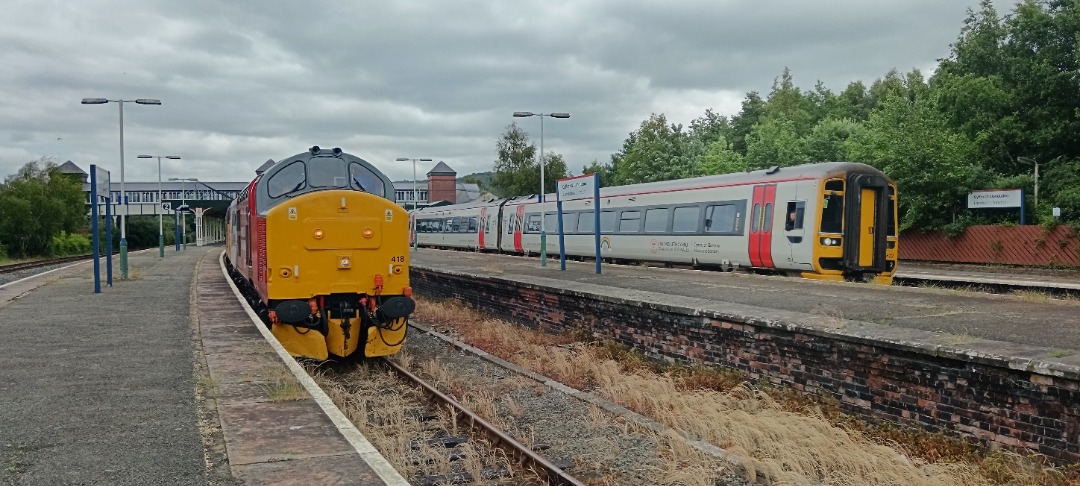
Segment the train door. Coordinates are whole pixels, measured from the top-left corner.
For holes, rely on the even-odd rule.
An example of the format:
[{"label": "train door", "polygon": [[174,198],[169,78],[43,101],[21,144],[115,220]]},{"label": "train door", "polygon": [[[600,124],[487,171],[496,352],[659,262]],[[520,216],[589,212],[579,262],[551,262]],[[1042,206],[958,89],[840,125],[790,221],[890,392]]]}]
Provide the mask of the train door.
[{"label": "train door", "polygon": [[515,216],[513,219],[512,228],[514,240],[514,247],[516,252],[520,253],[524,253],[522,238],[523,234],[523,226],[525,207],[524,203],[516,206]]},{"label": "train door", "polygon": [[754,186],[751,210],[751,227],[748,252],[752,266],[770,268],[775,267],[772,252],[772,232],[776,190],[776,184]]},{"label": "train door", "polygon": [[886,256],[889,191],[887,182],[883,177],[864,174],[851,174],[848,179],[847,191],[845,195],[847,210],[845,217],[844,239],[845,243],[843,256],[845,268],[855,272],[871,272],[880,273],[886,270]]},{"label": "train door", "polygon": [[478,247],[481,250],[485,250],[486,248],[485,234],[488,226],[487,211],[487,207],[482,207],[480,211],[479,223],[478,228],[478,240],[479,238]]}]

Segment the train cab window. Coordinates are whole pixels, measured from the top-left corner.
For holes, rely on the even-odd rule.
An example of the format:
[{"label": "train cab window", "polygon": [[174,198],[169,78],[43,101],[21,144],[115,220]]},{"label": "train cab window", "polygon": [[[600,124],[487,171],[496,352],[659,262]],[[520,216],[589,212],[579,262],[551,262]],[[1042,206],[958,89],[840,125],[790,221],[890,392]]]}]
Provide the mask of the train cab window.
[{"label": "train cab window", "polygon": [[266,185],[268,194],[271,198],[277,198],[302,189],[306,187],[307,181],[305,171],[305,165],[302,161],[297,160],[279,170],[268,180]]},{"label": "train cab window", "polygon": [[790,231],[803,229],[805,206],[805,201],[788,201],[785,213],[785,230]]},{"label": "train cab window", "polygon": [[611,233],[615,231],[618,219],[616,211],[609,210],[601,211],[601,229],[600,227],[602,233]]},{"label": "train cab window", "polygon": [[541,214],[527,214],[525,233],[536,233],[540,232],[541,228]]},{"label": "train cab window", "polygon": [[333,187],[348,187],[349,183],[348,176],[345,165],[342,160],[335,157],[314,157],[307,162],[307,174],[308,184],[312,187],[318,188]]},{"label": "train cab window", "polygon": [[720,205],[711,205],[706,208],[705,221],[705,233],[738,233],[742,231],[738,226],[738,207],[734,204],[722,204]]},{"label": "train cab window", "polygon": [[825,186],[825,191],[840,191],[840,192],[844,191],[844,181],[842,180],[835,179],[826,181]]},{"label": "train cab window", "polygon": [[887,236],[892,237],[896,237],[895,202],[894,191],[890,187],[890,197],[888,201],[887,214]]},{"label": "train cab window", "polygon": [[595,224],[595,215],[593,211],[584,211],[579,214],[577,228],[577,233],[590,234],[594,234]]},{"label": "train cab window", "polygon": [[349,183],[351,187],[367,192],[380,197],[385,197],[385,190],[384,183],[380,177],[368,168],[354,162],[349,164]]},{"label": "train cab window", "polygon": [[696,206],[690,207],[676,207],[673,212],[672,231],[676,233],[695,233],[698,231],[700,216],[700,207]]},{"label": "train cab window", "polygon": [[623,233],[638,233],[640,230],[641,215],[639,211],[623,211],[620,216],[618,232]]},{"label": "train cab window", "polygon": [[653,208],[647,210],[645,216],[644,228],[646,232],[666,232],[668,227],[668,222],[670,218],[670,211],[666,208]]},{"label": "train cab window", "polygon": [[821,233],[842,233],[844,197],[842,194],[826,194],[823,200],[822,214],[820,230]]}]

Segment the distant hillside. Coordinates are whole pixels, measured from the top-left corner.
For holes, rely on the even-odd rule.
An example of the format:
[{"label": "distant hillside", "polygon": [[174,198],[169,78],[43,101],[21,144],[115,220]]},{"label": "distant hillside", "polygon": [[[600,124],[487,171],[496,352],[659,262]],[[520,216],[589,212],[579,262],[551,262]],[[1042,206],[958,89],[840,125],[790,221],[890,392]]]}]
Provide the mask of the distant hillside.
[{"label": "distant hillside", "polygon": [[482,192],[492,192],[492,186],[491,182],[494,174],[491,170],[486,172],[474,173],[458,178],[458,182],[469,183],[474,183],[478,184]]}]

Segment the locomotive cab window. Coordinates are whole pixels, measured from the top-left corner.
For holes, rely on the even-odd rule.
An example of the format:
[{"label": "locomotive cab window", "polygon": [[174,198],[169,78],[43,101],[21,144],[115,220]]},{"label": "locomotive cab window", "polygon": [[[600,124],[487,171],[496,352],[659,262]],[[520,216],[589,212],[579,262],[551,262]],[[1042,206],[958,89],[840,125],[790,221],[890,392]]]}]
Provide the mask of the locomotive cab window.
[{"label": "locomotive cab window", "polygon": [[307,162],[307,174],[308,184],[314,188],[341,187],[347,187],[348,176],[345,165],[342,160],[335,157],[315,157]]},{"label": "locomotive cab window", "polygon": [[272,198],[277,198],[302,189],[306,187],[307,181],[305,171],[305,164],[297,160],[279,170],[268,180],[266,184],[268,195]]},{"label": "locomotive cab window", "polygon": [[841,233],[843,226],[843,214],[844,198],[842,194],[826,194],[823,200],[822,214],[820,230],[821,233]]},{"label": "locomotive cab window", "polygon": [[382,179],[368,168],[354,162],[349,164],[349,186],[381,197],[385,197],[385,188]]}]

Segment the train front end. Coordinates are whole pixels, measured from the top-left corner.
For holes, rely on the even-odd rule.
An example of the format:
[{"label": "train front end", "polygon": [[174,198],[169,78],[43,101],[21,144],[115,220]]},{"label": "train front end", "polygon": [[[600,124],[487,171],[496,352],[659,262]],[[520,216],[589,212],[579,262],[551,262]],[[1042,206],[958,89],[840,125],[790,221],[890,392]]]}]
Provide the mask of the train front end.
[{"label": "train front end", "polygon": [[842,169],[828,175],[818,182],[820,208],[817,215],[818,227],[813,246],[815,272],[805,272],[803,277],[818,279],[867,281],[890,286],[897,268],[898,253],[897,222],[897,188],[895,183],[877,169],[861,164],[842,164]]}]

